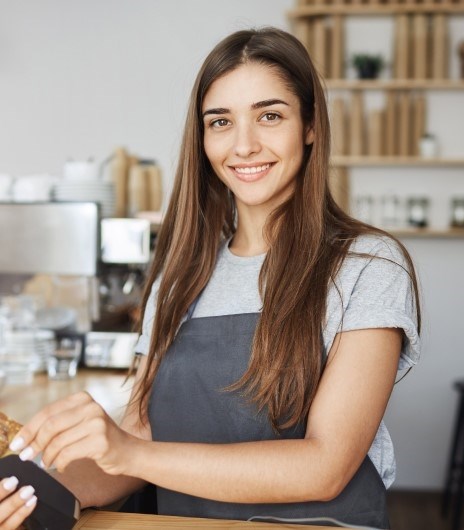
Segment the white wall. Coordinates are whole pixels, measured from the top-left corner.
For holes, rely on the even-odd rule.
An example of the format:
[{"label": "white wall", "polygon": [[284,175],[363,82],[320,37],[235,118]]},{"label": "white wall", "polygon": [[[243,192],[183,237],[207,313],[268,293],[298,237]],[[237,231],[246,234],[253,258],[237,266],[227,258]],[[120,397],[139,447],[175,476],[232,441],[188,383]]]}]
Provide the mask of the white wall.
[{"label": "white wall", "polygon": [[464,353],[462,337],[463,321],[464,277],[463,273],[464,255],[464,246],[460,240],[436,240],[404,239],[403,241],[413,256],[420,276],[423,299],[423,348],[421,361],[394,389],[386,417],[386,422],[394,441],[398,467],[396,487],[427,489],[439,489],[443,486],[451,439],[451,433],[457,405],[457,394],[452,388],[453,382],[459,378],[464,379]]},{"label": "white wall", "polygon": [[[58,176],[67,157],[79,159],[91,156],[101,162],[117,145],[123,145],[140,156],[156,158],[162,166],[167,184],[171,180],[189,92],[195,73],[205,55],[216,42],[231,31],[254,25],[273,24],[288,30],[285,12],[294,6],[294,0],[83,0],[76,2],[57,0],[25,1],[0,0],[0,172],[18,175],[47,172]],[[396,446],[398,464],[397,487],[439,488],[442,484],[456,402],[450,383],[457,377],[464,377],[463,347],[461,337],[464,291],[463,269],[464,251],[462,240],[421,240],[407,239],[406,243],[417,262],[421,275],[424,298],[424,360],[395,389],[386,419]],[[446,224],[446,197],[453,191],[464,193],[462,170],[376,170],[363,169],[354,173],[353,190],[366,189],[377,195],[394,185],[396,190],[412,193],[429,186],[433,196],[440,196],[441,205],[434,222],[438,225]],[[431,127],[442,135],[450,156],[464,156],[464,94],[433,94],[437,104],[431,118]],[[463,29],[462,21],[455,32]]]},{"label": "white wall", "polygon": [[92,156],[100,162],[121,144],[140,156],[156,158],[163,168],[167,184],[171,179],[189,94],[199,65],[216,42],[232,31],[256,25],[274,25],[287,29],[286,11],[292,7],[292,0],[194,0],[81,0],[77,2],[53,0],[18,0],[14,2],[0,0],[0,171],[17,175],[44,172],[60,175],[67,156],[79,159]]}]

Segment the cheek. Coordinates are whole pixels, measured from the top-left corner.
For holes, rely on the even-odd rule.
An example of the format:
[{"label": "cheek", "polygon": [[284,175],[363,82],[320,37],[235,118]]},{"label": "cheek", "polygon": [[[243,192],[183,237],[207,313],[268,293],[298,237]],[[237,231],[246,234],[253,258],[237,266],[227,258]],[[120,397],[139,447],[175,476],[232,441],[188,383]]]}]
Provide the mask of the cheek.
[{"label": "cheek", "polygon": [[207,157],[212,165],[217,164],[220,160],[221,156],[221,152],[220,145],[216,142],[209,139],[205,138],[204,143],[204,147],[205,153]]}]

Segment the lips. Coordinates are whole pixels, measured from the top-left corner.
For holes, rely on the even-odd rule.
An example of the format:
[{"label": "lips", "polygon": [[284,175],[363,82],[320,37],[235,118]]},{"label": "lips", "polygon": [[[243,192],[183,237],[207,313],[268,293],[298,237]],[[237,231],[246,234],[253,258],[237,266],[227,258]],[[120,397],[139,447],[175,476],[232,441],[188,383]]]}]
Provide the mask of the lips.
[{"label": "lips", "polygon": [[258,180],[266,175],[269,171],[273,165],[273,163],[263,163],[261,164],[250,165],[244,166],[231,166],[231,168],[238,179],[247,182],[252,182]]}]

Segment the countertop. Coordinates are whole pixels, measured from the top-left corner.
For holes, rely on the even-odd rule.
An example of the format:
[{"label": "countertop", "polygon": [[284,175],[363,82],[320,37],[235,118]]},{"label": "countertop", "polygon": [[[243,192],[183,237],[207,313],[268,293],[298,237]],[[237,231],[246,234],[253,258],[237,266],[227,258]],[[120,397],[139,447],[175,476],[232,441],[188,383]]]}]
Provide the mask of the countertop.
[{"label": "countertop", "polygon": [[99,403],[111,417],[117,421],[122,417],[125,405],[129,401],[131,386],[131,379],[125,385],[126,371],[81,368],[74,379],[63,381],[49,380],[46,374],[35,374],[33,383],[28,385],[6,386],[0,394],[0,410],[20,423],[25,423],[37,412],[48,404],[73,393],[84,390],[90,393],[95,400]]},{"label": "countertop", "polygon": [[336,527],[272,523],[211,519],[194,518],[167,516],[135,514],[119,513],[89,510],[84,512],[79,522],[75,525],[73,530],[132,530],[139,529],[162,530],[166,529],[171,530],[199,529],[210,530],[270,530],[311,528],[313,530],[325,530]]}]

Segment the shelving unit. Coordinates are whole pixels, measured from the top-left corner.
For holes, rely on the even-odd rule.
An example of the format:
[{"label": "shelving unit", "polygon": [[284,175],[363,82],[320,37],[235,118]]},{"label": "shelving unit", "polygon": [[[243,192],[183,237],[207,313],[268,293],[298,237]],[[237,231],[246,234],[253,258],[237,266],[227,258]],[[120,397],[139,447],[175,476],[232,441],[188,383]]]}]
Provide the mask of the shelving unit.
[{"label": "shelving unit", "polygon": [[[295,8],[288,13],[295,35],[304,43],[323,76],[323,84],[330,93],[342,92],[341,96],[331,97],[331,120],[333,132],[331,167],[331,187],[337,202],[344,208],[349,209],[350,170],[360,167],[386,168],[464,168],[464,158],[424,158],[419,156],[419,141],[427,131],[427,93],[434,91],[447,91],[464,92],[464,79],[449,79],[448,67],[450,51],[447,32],[450,17],[464,14],[464,0],[297,0]],[[394,24],[394,44],[392,58],[392,79],[344,79],[347,58],[344,53],[346,19],[353,16],[392,17]],[[464,230],[403,229],[394,232],[400,236],[464,238]],[[380,92],[384,94],[385,108],[366,112],[364,92]]]},{"label": "shelving unit", "polygon": [[418,238],[440,238],[449,239],[460,238],[464,238],[464,229],[433,230],[429,229],[415,229],[411,228],[411,229],[390,230],[388,231],[397,237],[406,238],[411,237]]},{"label": "shelving unit", "polygon": [[419,157],[383,156],[332,156],[331,161],[332,167],[385,167],[387,166],[400,167],[460,167],[464,168],[464,159],[427,158]]},{"label": "shelving unit", "polygon": [[464,2],[444,1],[434,3],[430,1],[424,3],[411,1],[392,3],[383,3],[374,1],[370,2],[355,1],[350,3],[337,2],[332,4],[320,2],[316,0],[313,4],[301,5],[288,13],[289,18],[297,20],[304,18],[325,15],[350,15],[363,16],[409,14],[432,14],[436,13],[453,14],[464,13]]},{"label": "shelving unit", "polygon": [[327,79],[324,83],[327,88],[331,90],[376,90],[380,91],[391,90],[428,90],[451,91],[460,91],[464,90],[464,80],[440,79],[426,79],[422,80],[410,79],[398,79],[362,80],[339,79]]}]

